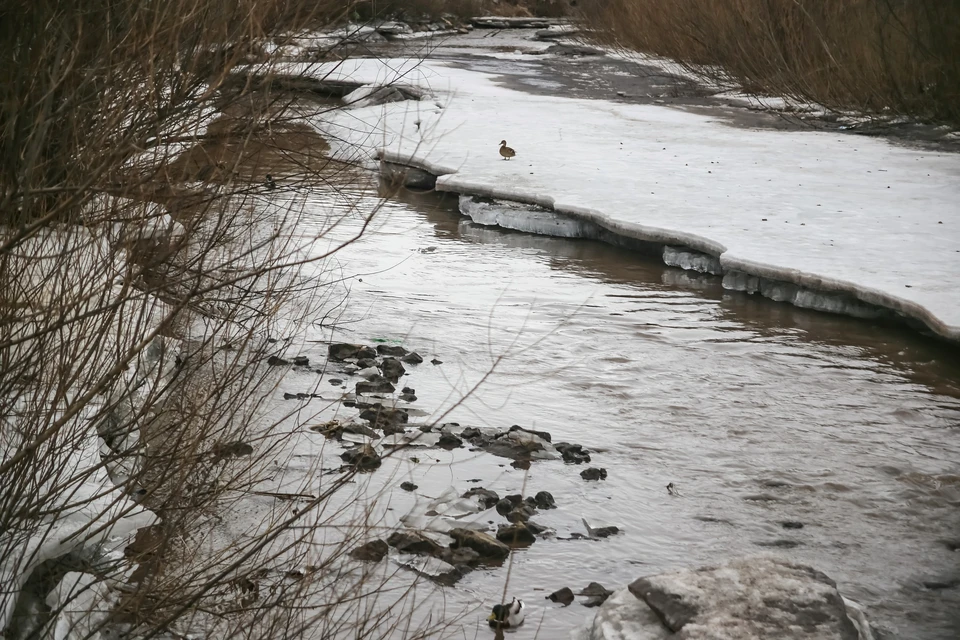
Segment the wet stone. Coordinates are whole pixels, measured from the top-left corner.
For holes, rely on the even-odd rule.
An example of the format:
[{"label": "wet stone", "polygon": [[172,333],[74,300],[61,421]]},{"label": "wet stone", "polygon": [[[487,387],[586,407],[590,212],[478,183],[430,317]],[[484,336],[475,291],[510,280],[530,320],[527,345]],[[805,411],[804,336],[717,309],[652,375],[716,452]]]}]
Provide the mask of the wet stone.
[{"label": "wet stone", "polygon": [[616,526],[604,526],[592,530],[592,536],[599,538],[606,538],[618,534],[621,530]]},{"label": "wet stone", "polygon": [[398,359],[388,357],[383,359],[380,368],[384,376],[385,377],[395,382],[405,373],[405,369],[402,363]]},{"label": "wet stone", "polygon": [[329,384],[333,385],[334,386],[339,386],[343,383],[343,379],[334,378],[332,378],[328,380]]},{"label": "wet stone", "polygon": [[509,513],[522,502],[522,497],[518,494],[512,494],[505,497],[496,503],[496,511],[501,515],[505,516]]},{"label": "wet stone", "polygon": [[572,591],[569,587],[564,587],[547,596],[544,598],[554,602],[559,603],[566,607],[574,601],[574,595]]},{"label": "wet stone", "polygon": [[607,471],[603,468],[596,468],[592,467],[582,471],[580,474],[583,479],[589,481],[594,481],[605,480],[607,477]]},{"label": "wet stone", "polygon": [[534,515],[536,515],[536,510],[528,505],[526,503],[515,508],[504,516],[509,521],[515,523],[522,523],[527,521]]},{"label": "wet stone", "polygon": [[400,399],[405,402],[416,402],[418,398],[416,395],[409,393],[403,393],[400,395]]},{"label": "wet stone", "polygon": [[462,447],[463,441],[458,437],[452,434],[444,433],[439,439],[436,446],[449,450]]},{"label": "wet stone", "polygon": [[414,491],[419,488],[417,484],[407,481],[400,483],[400,488],[406,491]]},{"label": "wet stone", "polygon": [[564,462],[574,464],[589,463],[591,459],[589,452],[583,449],[582,445],[563,442],[553,445],[560,453]]},{"label": "wet stone", "polygon": [[472,442],[474,440],[482,437],[482,432],[478,428],[472,427],[466,427],[461,433],[461,437],[464,439]]},{"label": "wet stone", "polygon": [[535,435],[549,443],[552,442],[552,435],[548,432],[535,430],[522,427],[518,425],[512,425],[508,431],[509,432],[514,432],[519,431],[529,433]]},{"label": "wet stone", "polygon": [[342,361],[348,358],[353,358],[357,357],[362,345],[349,344],[345,343],[335,343],[328,346],[328,358],[335,361]]},{"label": "wet stone", "polygon": [[395,387],[388,381],[377,382],[365,381],[356,382],[356,393],[359,394],[384,393],[392,393],[395,391]]},{"label": "wet stone", "polygon": [[444,363],[440,360],[435,358],[433,359],[431,359],[430,363],[435,366],[442,364]]},{"label": "wet stone", "polygon": [[362,346],[357,352],[356,356],[358,360],[367,359],[377,359],[377,354],[376,350],[371,347],[367,346]]},{"label": "wet stone", "polygon": [[381,355],[396,357],[402,357],[407,355],[408,351],[402,346],[396,346],[381,344],[376,345],[376,351]]},{"label": "wet stone", "polygon": [[375,540],[350,550],[351,557],[359,560],[373,562],[378,562],[383,559],[388,552],[389,548],[387,543],[382,540]]},{"label": "wet stone", "polygon": [[368,445],[364,445],[356,448],[349,449],[341,454],[340,458],[349,465],[353,466],[362,471],[371,471],[381,467],[381,461],[380,457],[373,448]]},{"label": "wet stone", "polygon": [[253,447],[247,443],[238,441],[227,443],[217,443],[213,445],[211,451],[216,459],[226,459],[235,457],[248,456],[253,454]]},{"label": "wet stone", "polygon": [[270,356],[267,360],[267,364],[270,366],[283,366],[291,364],[289,361],[277,356]]},{"label": "wet stone", "polygon": [[496,562],[501,561],[509,555],[510,551],[509,547],[486,533],[460,528],[453,528],[447,534],[454,539],[453,548],[462,547],[470,548],[477,552],[482,560]]},{"label": "wet stone", "polygon": [[788,529],[801,529],[805,526],[802,522],[794,521],[784,521],[780,523],[783,528]]},{"label": "wet stone", "polygon": [[534,498],[536,507],[544,510],[556,508],[556,504],[554,498],[550,492],[544,491],[539,491]]},{"label": "wet stone", "polygon": [[376,367],[378,362],[375,359],[365,358],[357,360],[356,366],[360,368],[361,370]]},{"label": "wet stone", "polygon": [[304,356],[296,356],[293,360],[293,364],[297,366],[309,366],[310,361],[308,357]]},{"label": "wet stone", "polygon": [[479,487],[469,489],[460,497],[467,498],[476,498],[484,509],[490,508],[496,505],[500,500],[498,494],[494,491]]},{"label": "wet stone", "polygon": [[401,358],[401,361],[407,364],[419,364],[423,362],[423,358],[415,352],[411,352]]},{"label": "wet stone", "polygon": [[498,540],[512,547],[525,547],[533,544],[536,540],[534,533],[523,524],[513,524],[511,525],[503,525],[499,527],[496,536]]},{"label": "wet stone", "polygon": [[395,548],[402,553],[406,553],[420,555],[440,556],[443,552],[443,548],[440,544],[418,532],[412,531],[396,531],[391,534],[386,541],[388,545]]}]

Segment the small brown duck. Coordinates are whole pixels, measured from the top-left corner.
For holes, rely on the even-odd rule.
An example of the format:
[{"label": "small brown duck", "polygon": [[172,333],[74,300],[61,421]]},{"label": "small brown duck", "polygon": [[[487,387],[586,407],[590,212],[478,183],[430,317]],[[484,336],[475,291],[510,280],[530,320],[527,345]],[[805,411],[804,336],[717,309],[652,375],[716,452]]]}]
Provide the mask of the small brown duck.
[{"label": "small brown duck", "polygon": [[516,154],[515,150],[507,146],[506,140],[501,140],[499,152],[503,159],[507,160],[514,157]]}]

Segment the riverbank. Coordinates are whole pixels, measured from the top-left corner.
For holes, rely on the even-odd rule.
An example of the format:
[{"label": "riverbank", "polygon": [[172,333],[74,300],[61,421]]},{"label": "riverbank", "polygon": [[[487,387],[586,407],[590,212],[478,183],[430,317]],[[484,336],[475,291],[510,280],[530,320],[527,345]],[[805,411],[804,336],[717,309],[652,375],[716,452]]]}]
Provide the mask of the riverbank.
[{"label": "riverbank", "polygon": [[[376,84],[398,83],[419,90],[427,99],[351,109],[323,124],[342,142],[341,153],[353,154],[357,148],[369,157],[422,168],[437,176],[436,189],[532,204],[624,237],[703,253],[719,264],[726,286],[813,308],[871,316],[877,307],[918,322],[931,332],[952,341],[960,340],[960,302],[952,293],[960,284],[960,233],[952,215],[960,190],[960,154],[895,146],[884,141],[832,132],[785,131],[729,126],[724,118],[656,105],[634,105],[605,100],[542,95],[509,88],[506,71],[530,54],[501,51],[491,36],[482,71],[464,62],[366,59],[321,66],[310,73],[334,80]],[[495,151],[502,138],[519,151],[516,159],[505,163]],[[293,64],[284,73],[298,72]]]}]

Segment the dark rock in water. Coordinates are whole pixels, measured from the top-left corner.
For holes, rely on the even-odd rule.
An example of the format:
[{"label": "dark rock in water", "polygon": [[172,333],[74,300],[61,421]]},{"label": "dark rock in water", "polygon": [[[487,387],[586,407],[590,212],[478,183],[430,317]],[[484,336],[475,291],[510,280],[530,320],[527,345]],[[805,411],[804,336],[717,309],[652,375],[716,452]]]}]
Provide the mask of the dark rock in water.
[{"label": "dark rock in water", "polygon": [[485,510],[496,505],[500,501],[498,494],[494,491],[479,487],[475,487],[465,492],[461,497],[466,498],[476,497]]},{"label": "dark rock in water", "polygon": [[346,423],[341,428],[341,432],[351,433],[375,439],[379,438],[379,434],[371,428],[361,424],[353,423]]},{"label": "dark rock in water", "polygon": [[335,361],[342,361],[348,358],[358,357],[358,352],[364,347],[361,345],[350,344],[344,343],[334,343],[329,345],[328,350],[328,358]]},{"label": "dark rock in water", "polygon": [[418,489],[418,485],[408,481],[400,483],[400,488],[406,491],[414,491]]},{"label": "dark rock in water", "polygon": [[375,360],[377,357],[377,353],[375,349],[371,347],[367,346],[362,346],[357,352],[356,356],[358,360],[368,359]]},{"label": "dark rock in water", "polygon": [[582,445],[563,442],[553,445],[560,453],[564,462],[576,464],[589,463],[591,459],[589,452],[583,449]]},{"label": "dark rock in water", "polygon": [[327,381],[332,385],[335,386],[339,386],[343,383],[343,379],[332,378]]},{"label": "dark rock in water", "polygon": [[438,557],[442,554],[444,548],[438,543],[421,533],[413,531],[397,531],[388,536],[387,545],[396,548],[399,552],[420,555],[426,555]]},{"label": "dark rock in water", "polygon": [[391,357],[383,358],[380,368],[385,377],[395,382],[405,373],[405,369],[401,361]]},{"label": "dark rock in water", "polygon": [[612,595],[613,591],[607,589],[597,582],[590,582],[587,587],[580,591],[577,595],[586,596],[587,600],[582,605],[589,608],[600,606]]},{"label": "dark rock in water", "polygon": [[[720,619],[724,621],[724,636],[733,638],[748,637],[793,640],[812,638],[830,638],[834,640],[858,640],[859,634],[833,581],[822,573],[810,567],[768,557],[752,557],[720,565],[641,578],[629,584],[629,592],[649,606],[665,626],[673,633],[680,633],[684,627],[702,629]],[[684,637],[703,638],[703,632],[688,634],[684,632]]]},{"label": "dark rock in water", "polygon": [[293,360],[293,364],[299,366],[309,366],[310,361],[308,357],[304,356],[296,356]]},{"label": "dark rock in water", "polygon": [[543,534],[551,530],[547,527],[534,522],[531,520],[529,520],[523,524],[534,534],[537,535]]},{"label": "dark rock in water", "polygon": [[417,396],[413,394],[407,393],[402,393],[400,396],[400,400],[411,403],[417,401]]},{"label": "dark rock in water", "polygon": [[536,510],[527,504],[523,504],[516,507],[508,513],[505,516],[508,521],[515,523],[520,523],[525,522],[530,519],[534,515],[536,515]]},{"label": "dark rock in water", "polygon": [[437,442],[437,446],[449,450],[462,447],[463,441],[458,437],[452,434],[446,433],[442,434]]},{"label": "dark rock in water", "polygon": [[311,398],[313,394],[305,393],[291,393],[285,392],[283,395],[284,400],[302,400]]},{"label": "dark rock in water", "polygon": [[443,549],[440,558],[446,562],[459,568],[475,566],[480,560],[480,554],[471,548],[465,547],[460,547],[455,549],[447,548]]},{"label": "dark rock in water", "polygon": [[369,421],[372,427],[380,429],[387,429],[391,427],[396,427],[407,423],[409,419],[407,411],[403,409],[384,407],[381,403],[376,403],[361,411],[360,418]]},{"label": "dark rock in water", "polygon": [[211,451],[216,459],[225,459],[252,455],[253,451],[253,447],[247,443],[238,441],[227,443],[215,443],[212,448]]},{"label": "dark rock in water", "polygon": [[423,358],[419,354],[415,352],[411,352],[401,358],[401,362],[408,364],[419,364],[423,362]]},{"label": "dark rock in water", "polygon": [[519,547],[525,547],[534,543],[536,539],[532,531],[523,524],[514,524],[510,525],[504,525],[500,526],[496,535],[496,539],[514,548]]},{"label": "dark rock in water", "polygon": [[786,539],[777,539],[770,541],[764,541],[756,542],[757,546],[789,549],[801,546],[802,542]]},{"label": "dark rock in water", "polygon": [[592,467],[582,471],[580,474],[584,480],[593,481],[605,480],[607,477],[607,471],[603,468],[596,468]]},{"label": "dark rock in water", "polygon": [[289,361],[277,356],[270,356],[267,360],[267,364],[270,366],[280,366],[289,365],[290,363]]},{"label": "dark rock in water", "polygon": [[414,389],[410,387],[403,387],[401,391],[404,393],[415,394],[415,389]]},{"label": "dark rock in water", "polygon": [[548,432],[535,430],[522,427],[518,425],[512,425],[508,431],[509,432],[522,431],[528,433],[533,434],[539,437],[549,443],[552,442],[552,435]]},{"label": "dark rock in water", "polygon": [[602,527],[596,528],[591,531],[593,537],[600,538],[604,538],[612,536],[618,534],[621,530],[616,526],[606,526]]},{"label": "dark rock in water", "polygon": [[361,471],[371,471],[381,467],[381,461],[380,457],[372,447],[368,445],[364,445],[356,448],[349,449],[342,453],[340,457],[349,465],[354,466]]},{"label": "dark rock in water", "polygon": [[510,466],[516,469],[523,470],[528,470],[531,465],[531,460],[525,458],[523,459],[517,459],[512,461]]},{"label": "dark rock in water", "polygon": [[360,381],[356,383],[356,394],[388,393],[392,393],[395,391],[395,387],[388,381],[373,382],[367,381]]},{"label": "dark rock in water", "polygon": [[553,495],[546,491],[539,491],[534,498],[536,507],[544,510],[556,508],[556,504]]},{"label": "dark rock in water", "polygon": [[394,346],[382,344],[378,344],[376,347],[377,352],[382,355],[396,357],[404,357],[408,352],[403,346]]},{"label": "dark rock in water", "polygon": [[574,601],[574,595],[572,591],[568,586],[549,594],[545,599],[560,603],[564,606],[567,606]]},{"label": "dark rock in water", "polygon": [[356,366],[362,370],[378,366],[376,359],[366,358],[357,360]]},{"label": "dark rock in water", "polygon": [[387,543],[382,540],[375,540],[355,548],[349,552],[352,557],[361,561],[378,562],[382,560],[388,552],[389,548]]},{"label": "dark rock in water", "polygon": [[515,505],[512,501],[507,498],[504,498],[497,502],[495,506],[497,511],[500,515],[505,516],[509,513],[514,509]]},{"label": "dark rock in water", "polygon": [[922,582],[924,587],[929,590],[941,590],[954,589],[960,586],[960,577],[956,577],[952,578],[946,578],[927,580]]},{"label": "dark rock in water", "polygon": [[466,440],[471,441],[482,437],[482,432],[478,428],[472,427],[466,427],[461,433],[461,437]]},{"label": "dark rock in water", "polygon": [[802,522],[794,521],[784,521],[780,523],[783,528],[788,529],[801,529],[805,526]]},{"label": "dark rock in water", "polygon": [[509,547],[488,534],[482,532],[459,528],[449,530],[448,534],[454,541],[453,548],[463,547],[470,548],[478,553],[482,561],[491,562],[499,562],[506,558],[510,552]]},{"label": "dark rock in water", "polygon": [[444,363],[440,360],[435,358],[431,360],[430,363],[435,366],[442,364]]}]

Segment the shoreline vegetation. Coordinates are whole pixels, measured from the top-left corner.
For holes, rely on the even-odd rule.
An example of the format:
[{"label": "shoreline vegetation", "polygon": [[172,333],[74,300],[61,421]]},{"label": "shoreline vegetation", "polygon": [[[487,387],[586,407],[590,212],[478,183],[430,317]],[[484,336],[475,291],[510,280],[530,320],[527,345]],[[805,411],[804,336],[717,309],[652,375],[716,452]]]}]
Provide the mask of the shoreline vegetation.
[{"label": "shoreline vegetation", "polygon": [[[848,111],[900,115],[954,125],[960,123],[957,15],[929,0],[908,11],[902,3],[848,2],[834,13],[795,9],[796,3],[739,3],[740,18],[706,0],[668,11],[655,2],[542,0],[277,1],[249,0],[94,0],[80,10],[55,0],[0,4],[0,417],[0,635],[6,638],[95,637],[109,629],[140,638],[182,638],[195,634],[253,638],[354,635],[386,638],[403,626],[403,637],[424,637],[454,620],[430,618],[411,624],[411,611],[425,605],[390,594],[389,604],[370,604],[385,591],[390,572],[344,572],[343,561],[377,523],[370,505],[342,521],[362,465],[354,465],[309,493],[261,490],[275,460],[290,453],[297,429],[317,415],[267,413],[291,339],[320,312],[334,324],[340,300],[327,285],[341,276],[323,262],[361,234],[377,212],[348,205],[308,238],[294,235],[303,205],[298,186],[348,194],[361,180],[352,166],[327,158],[328,142],[302,121],[341,107],[340,102],[267,83],[241,82],[230,72],[241,64],[266,63],[294,34],[335,29],[347,23],[408,16],[457,23],[476,15],[568,17],[585,21],[600,42],[673,57],[702,76]],[[254,513],[262,520],[254,531],[225,528],[245,496],[269,497]],[[360,219],[359,231],[318,255],[304,252],[347,218]],[[317,552],[314,534],[335,526],[345,530]],[[340,43],[313,52],[323,61]]]}]

